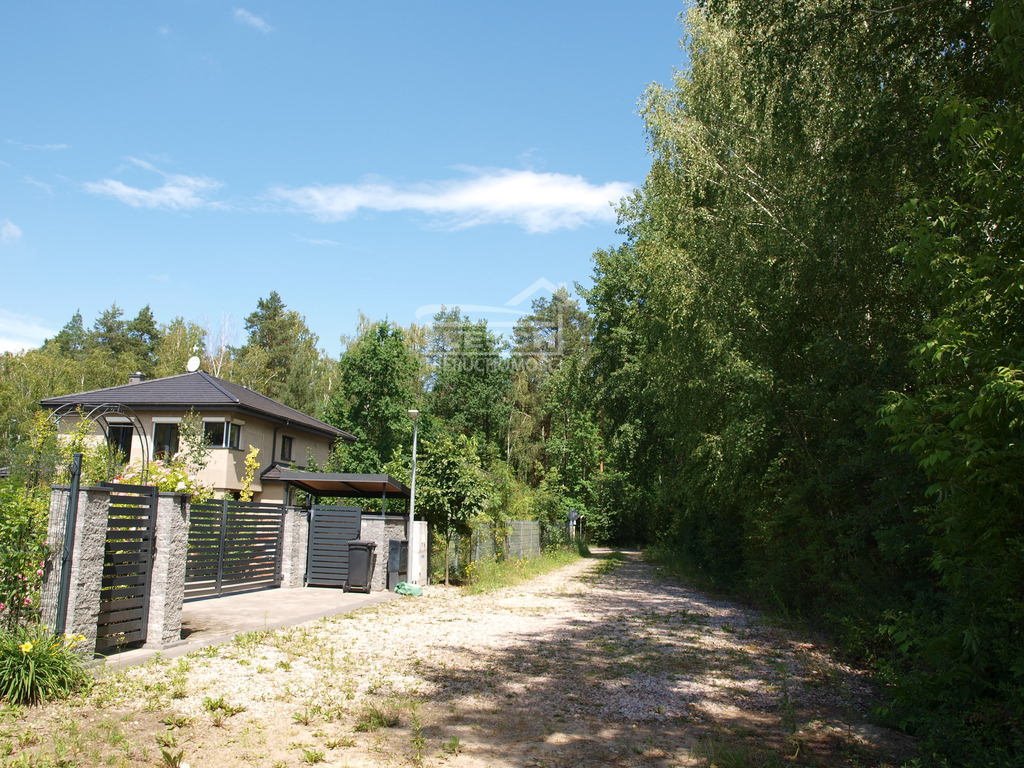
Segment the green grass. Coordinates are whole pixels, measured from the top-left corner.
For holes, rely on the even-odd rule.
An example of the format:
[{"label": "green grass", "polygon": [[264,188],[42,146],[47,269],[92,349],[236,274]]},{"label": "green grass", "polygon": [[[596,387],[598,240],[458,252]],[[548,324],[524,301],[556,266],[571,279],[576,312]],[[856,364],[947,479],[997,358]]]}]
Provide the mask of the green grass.
[{"label": "green grass", "polygon": [[785,768],[791,764],[778,755],[765,750],[756,748],[735,740],[722,738],[709,738],[699,742],[695,750],[697,755],[706,759],[708,765],[717,768]]},{"label": "green grass", "polygon": [[469,565],[469,582],[465,587],[465,591],[472,594],[484,593],[515,585],[577,561],[581,557],[577,551],[565,549],[544,551],[538,558],[507,560],[501,562],[489,561],[479,561]]},{"label": "green grass", "polygon": [[385,728],[391,728],[399,725],[401,717],[400,709],[395,702],[386,702],[382,704],[367,703],[358,715],[355,725],[356,732],[373,732]]}]

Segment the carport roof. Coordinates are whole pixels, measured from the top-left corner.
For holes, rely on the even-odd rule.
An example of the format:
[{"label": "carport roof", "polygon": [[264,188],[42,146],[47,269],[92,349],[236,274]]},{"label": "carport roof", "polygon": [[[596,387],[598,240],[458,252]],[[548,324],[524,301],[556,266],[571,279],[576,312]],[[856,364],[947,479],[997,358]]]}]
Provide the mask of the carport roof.
[{"label": "carport roof", "polygon": [[284,481],[315,496],[360,497],[396,497],[407,498],[411,495],[409,488],[399,481],[385,474],[332,473],[312,472],[276,466],[263,473],[262,479]]}]

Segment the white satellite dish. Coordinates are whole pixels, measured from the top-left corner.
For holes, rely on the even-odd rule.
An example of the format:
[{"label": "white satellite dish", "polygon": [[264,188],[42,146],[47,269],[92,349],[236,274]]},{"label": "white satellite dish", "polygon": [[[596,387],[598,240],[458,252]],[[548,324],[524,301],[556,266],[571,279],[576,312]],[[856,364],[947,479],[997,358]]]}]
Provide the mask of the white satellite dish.
[{"label": "white satellite dish", "polygon": [[186,367],[187,372],[195,372],[199,369],[201,362],[200,358],[194,355],[189,358],[187,362]]}]

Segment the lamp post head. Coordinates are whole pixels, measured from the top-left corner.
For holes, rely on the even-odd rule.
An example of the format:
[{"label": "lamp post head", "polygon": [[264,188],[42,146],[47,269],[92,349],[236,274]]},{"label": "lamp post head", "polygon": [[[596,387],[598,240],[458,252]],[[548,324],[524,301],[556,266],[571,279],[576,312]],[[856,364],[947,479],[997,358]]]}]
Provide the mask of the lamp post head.
[{"label": "lamp post head", "polygon": [[409,409],[408,414],[409,418],[414,422],[418,421],[420,414],[419,410],[415,409]]}]

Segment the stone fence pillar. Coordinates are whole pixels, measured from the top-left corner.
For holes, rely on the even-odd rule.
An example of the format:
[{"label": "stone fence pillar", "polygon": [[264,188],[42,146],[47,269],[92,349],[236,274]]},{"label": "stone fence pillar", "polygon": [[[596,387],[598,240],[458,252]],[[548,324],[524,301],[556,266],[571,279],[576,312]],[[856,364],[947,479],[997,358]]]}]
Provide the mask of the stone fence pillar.
[{"label": "stone fence pillar", "polygon": [[55,487],[52,492],[48,527],[47,542],[50,551],[44,572],[41,609],[43,622],[58,632],[83,635],[87,640],[79,647],[85,652],[92,653],[95,648],[100,602],[110,491],[105,488],[86,488],[79,491],[78,509],[74,532],[73,548],[67,566],[71,570],[65,627],[56,627],[57,605],[61,575],[61,562],[65,530],[65,519],[70,493],[68,487]]},{"label": "stone fence pillar", "polygon": [[309,518],[307,509],[295,507],[286,507],[284,512],[282,540],[281,571],[282,578],[280,587],[285,588],[299,588],[304,586],[307,567],[307,555],[309,531]]},{"label": "stone fence pillar", "polygon": [[360,539],[376,542],[376,563],[371,581],[371,591],[387,590],[387,578],[390,549],[389,543],[393,540],[406,541],[405,531],[406,519],[400,516],[388,516],[370,515],[364,514],[361,518]]},{"label": "stone fence pillar", "polygon": [[181,639],[182,606],[184,597],[190,507],[188,496],[162,492],[158,497],[155,523],[153,564],[150,579],[149,610],[147,620],[146,648],[162,648],[178,643]]}]

